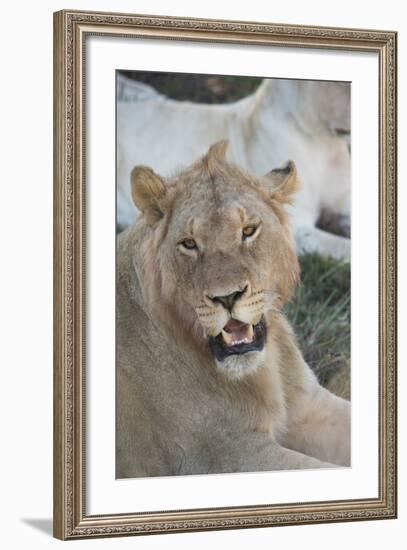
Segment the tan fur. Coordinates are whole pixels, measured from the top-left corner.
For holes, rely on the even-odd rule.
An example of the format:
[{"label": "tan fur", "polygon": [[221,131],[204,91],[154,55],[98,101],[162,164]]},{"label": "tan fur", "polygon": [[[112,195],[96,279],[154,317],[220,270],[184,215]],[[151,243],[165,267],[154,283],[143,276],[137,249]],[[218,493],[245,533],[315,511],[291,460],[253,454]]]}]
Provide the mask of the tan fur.
[{"label": "tan fur", "polygon": [[[301,355],[292,332],[280,309],[291,295],[298,279],[299,269],[292,236],[283,207],[299,186],[293,162],[258,179],[225,161],[227,143],[223,141],[212,146],[204,157],[175,177],[165,180],[148,168],[138,166],[133,170],[132,195],[143,216],[118,238],[118,396],[117,473],[119,477],[291,468],[322,467],[321,461],[349,465],[349,404],[321,388]],[[231,317],[254,326],[264,317],[268,332],[264,349],[216,361],[208,346],[208,338],[219,334]],[[238,291],[242,294],[230,312],[214,298]],[[257,227],[254,237],[242,241],[242,228],[251,224]],[[183,239],[194,239],[198,249],[185,249]]]}]

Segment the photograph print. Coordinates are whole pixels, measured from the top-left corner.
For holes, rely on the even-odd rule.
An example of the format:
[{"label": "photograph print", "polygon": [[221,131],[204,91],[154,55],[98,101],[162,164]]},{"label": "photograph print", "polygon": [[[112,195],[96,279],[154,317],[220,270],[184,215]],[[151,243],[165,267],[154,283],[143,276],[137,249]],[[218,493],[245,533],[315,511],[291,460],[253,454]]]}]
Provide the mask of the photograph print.
[{"label": "photograph print", "polygon": [[131,71],[116,71],[116,235],[116,479],[347,467],[351,465],[350,319],[351,85],[347,82]]}]

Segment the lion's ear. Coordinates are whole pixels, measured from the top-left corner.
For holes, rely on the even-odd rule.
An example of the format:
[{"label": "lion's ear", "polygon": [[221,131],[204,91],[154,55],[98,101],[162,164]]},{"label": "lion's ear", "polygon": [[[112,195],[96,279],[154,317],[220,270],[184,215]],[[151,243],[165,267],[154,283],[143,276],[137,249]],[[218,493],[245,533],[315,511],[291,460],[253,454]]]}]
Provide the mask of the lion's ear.
[{"label": "lion's ear", "polygon": [[287,163],[285,167],[279,169],[275,169],[268,173],[265,177],[270,187],[270,197],[282,203],[290,203],[294,194],[299,190],[300,184],[297,175],[297,171],[294,162],[290,160]]},{"label": "lion's ear", "polygon": [[131,177],[131,191],[133,200],[138,209],[144,214],[148,223],[153,224],[164,216],[159,203],[166,193],[166,187],[163,179],[154,172],[151,168],[144,166],[137,166],[132,170]]},{"label": "lion's ear", "polygon": [[229,142],[226,138],[217,142],[210,146],[209,151],[208,149],[207,157],[213,157],[221,161],[225,159],[226,152],[228,148]]}]

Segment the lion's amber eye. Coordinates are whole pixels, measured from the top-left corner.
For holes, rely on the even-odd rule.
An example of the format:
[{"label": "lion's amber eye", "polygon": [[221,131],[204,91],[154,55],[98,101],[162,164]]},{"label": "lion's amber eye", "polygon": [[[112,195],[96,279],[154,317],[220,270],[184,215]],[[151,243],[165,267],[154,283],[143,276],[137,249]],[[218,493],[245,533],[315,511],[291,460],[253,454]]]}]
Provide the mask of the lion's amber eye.
[{"label": "lion's amber eye", "polygon": [[243,240],[254,235],[256,231],[257,227],[254,225],[251,225],[244,227],[242,231]]},{"label": "lion's amber eye", "polygon": [[190,238],[188,238],[181,241],[181,243],[186,249],[191,250],[196,249],[197,247],[197,245],[194,239]]}]

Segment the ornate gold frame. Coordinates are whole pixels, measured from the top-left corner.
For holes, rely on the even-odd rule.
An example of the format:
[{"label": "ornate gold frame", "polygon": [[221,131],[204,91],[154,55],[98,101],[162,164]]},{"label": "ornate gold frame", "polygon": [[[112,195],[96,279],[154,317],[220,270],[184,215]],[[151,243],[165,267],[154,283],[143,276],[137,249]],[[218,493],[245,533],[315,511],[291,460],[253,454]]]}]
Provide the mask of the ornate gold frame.
[{"label": "ornate gold frame", "polygon": [[[359,30],[149,16],[72,11],[61,11],[54,14],[54,385],[54,535],[59,539],[255,527],[294,524],[396,518],[396,202],[396,32]],[[86,515],[85,471],[85,325],[85,201],[84,138],[84,84],[86,35],[105,34],[118,36],[286,46],[368,51],[377,53],[379,61],[379,251],[379,493],[378,498],[301,504],[237,507],[96,516]]]}]

